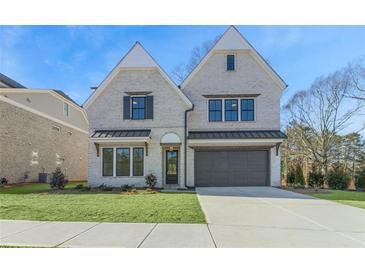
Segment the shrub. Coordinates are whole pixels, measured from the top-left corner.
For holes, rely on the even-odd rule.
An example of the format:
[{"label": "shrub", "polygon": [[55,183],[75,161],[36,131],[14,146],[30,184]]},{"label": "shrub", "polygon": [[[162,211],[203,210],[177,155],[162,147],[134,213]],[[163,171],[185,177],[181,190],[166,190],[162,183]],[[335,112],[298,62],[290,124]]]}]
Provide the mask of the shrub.
[{"label": "shrub", "polygon": [[84,188],[83,184],[77,184],[75,187],[75,189],[79,190]]},{"label": "shrub", "polygon": [[68,180],[66,180],[65,176],[62,172],[60,167],[57,167],[55,171],[55,172],[52,173],[52,179],[50,183],[51,188],[54,189],[64,189],[65,186],[68,182]]},{"label": "shrub", "polygon": [[324,176],[320,171],[316,170],[313,170],[309,172],[308,177],[308,183],[309,187],[314,188],[322,188],[324,184]]},{"label": "shrub", "polygon": [[305,184],[305,181],[302,168],[300,164],[297,164],[295,168],[294,185],[295,188],[304,188]]},{"label": "shrub", "polygon": [[0,177],[0,185],[5,185],[9,182],[8,181],[5,177]]},{"label": "shrub", "polygon": [[101,184],[99,187],[100,190],[105,191],[112,191],[113,189],[113,187],[105,185],[106,184]]},{"label": "shrub", "polygon": [[340,167],[336,167],[329,171],[328,176],[328,186],[333,189],[342,190],[347,189],[350,181],[351,179],[349,175],[341,168]]},{"label": "shrub", "polygon": [[145,182],[148,187],[153,188],[157,183],[157,177],[153,174],[151,173],[146,176],[145,177]]},{"label": "shrub", "polygon": [[287,184],[288,186],[292,186],[294,185],[295,177],[295,173],[293,169],[290,169],[287,175]]},{"label": "shrub", "polygon": [[125,184],[121,186],[121,190],[123,191],[127,191],[133,188],[133,186],[131,185]]},{"label": "shrub", "polygon": [[365,189],[365,169],[362,169],[356,176],[355,181],[355,185],[357,189]]}]

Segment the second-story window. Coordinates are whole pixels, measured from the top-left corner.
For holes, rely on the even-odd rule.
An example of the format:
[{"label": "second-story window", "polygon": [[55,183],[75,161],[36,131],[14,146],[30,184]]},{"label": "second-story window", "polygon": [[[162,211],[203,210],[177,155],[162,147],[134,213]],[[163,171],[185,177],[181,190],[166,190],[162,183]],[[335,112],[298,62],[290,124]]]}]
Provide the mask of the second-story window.
[{"label": "second-story window", "polygon": [[236,99],[226,99],[225,102],[225,121],[237,121],[238,119],[238,100]]},{"label": "second-story window", "polygon": [[132,102],[131,106],[132,110],[132,120],[142,120],[146,118],[146,97],[132,97]]},{"label": "second-story window", "polygon": [[209,100],[208,102],[209,106],[209,121],[222,121],[222,100],[218,99],[220,100]]},{"label": "second-story window", "polygon": [[241,102],[241,120],[244,121],[254,121],[254,99],[242,99]]},{"label": "second-story window", "polygon": [[65,116],[69,116],[69,105],[67,103],[63,103],[63,113]]},{"label": "second-story window", "polygon": [[233,55],[227,55],[227,71],[234,71],[235,69],[235,56]]}]

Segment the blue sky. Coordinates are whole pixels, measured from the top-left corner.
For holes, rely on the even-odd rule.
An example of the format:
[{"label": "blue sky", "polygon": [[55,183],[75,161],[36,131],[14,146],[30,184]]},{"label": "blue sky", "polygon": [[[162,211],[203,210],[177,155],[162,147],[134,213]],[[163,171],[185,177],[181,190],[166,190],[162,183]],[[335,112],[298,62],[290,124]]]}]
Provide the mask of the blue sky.
[{"label": "blue sky", "polygon": [[[0,71],[28,87],[37,88],[51,88],[60,89],[64,91],[81,105],[91,92],[90,87],[99,85],[108,73],[136,41],[140,41],[162,67],[169,73],[177,64],[188,62],[192,48],[221,34],[226,30],[227,26],[0,26]],[[330,73],[344,66],[349,62],[365,55],[365,26],[236,26],[239,30],[283,78],[289,86],[282,99],[282,104],[297,90],[309,87],[316,77]]]}]

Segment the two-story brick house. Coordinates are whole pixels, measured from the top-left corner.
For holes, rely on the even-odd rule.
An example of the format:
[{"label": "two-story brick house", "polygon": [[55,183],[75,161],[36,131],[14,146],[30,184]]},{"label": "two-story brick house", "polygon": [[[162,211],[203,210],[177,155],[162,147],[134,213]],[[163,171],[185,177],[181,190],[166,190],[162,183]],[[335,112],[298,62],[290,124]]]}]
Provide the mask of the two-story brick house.
[{"label": "two-story brick house", "polygon": [[126,184],[138,186],[145,186],[144,176],[151,173],[157,176],[159,186],[191,187],[198,186],[278,186],[280,182],[280,155],[279,146],[285,136],[280,130],[280,96],[287,85],[234,27],[230,27],[178,88],[138,41],[105,79],[84,104],[89,120],[89,184],[94,187],[103,184],[118,186]]}]

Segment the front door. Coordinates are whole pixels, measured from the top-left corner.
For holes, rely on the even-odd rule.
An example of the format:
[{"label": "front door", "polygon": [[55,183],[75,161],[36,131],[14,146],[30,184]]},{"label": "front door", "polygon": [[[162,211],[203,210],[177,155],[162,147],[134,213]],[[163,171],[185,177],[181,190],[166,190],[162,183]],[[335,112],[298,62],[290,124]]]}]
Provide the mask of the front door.
[{"label": "front door", "polygon": [[178,151],[176,150],[172,150],[174,151],[166,151],[166,184],[177,184],[178,182]]}]

